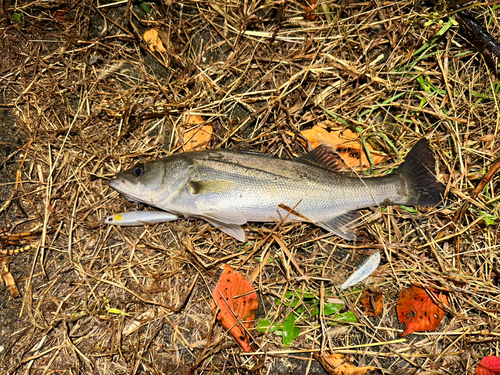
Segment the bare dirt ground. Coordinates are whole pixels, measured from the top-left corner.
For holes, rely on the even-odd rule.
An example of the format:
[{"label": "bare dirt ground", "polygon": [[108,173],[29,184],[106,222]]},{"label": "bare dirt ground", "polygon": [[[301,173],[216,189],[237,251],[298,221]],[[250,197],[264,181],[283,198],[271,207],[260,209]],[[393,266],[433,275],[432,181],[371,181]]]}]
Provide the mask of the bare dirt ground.
[{"label": "bare dirt ground", "polygon": [[[14,298],[0,285],[0,374],[90,374],[325,374],[311,353],[331,350],[348,355],[355,365],[371,365],[382,374],[471,374],[482,357],[499,354],[500,270],[498,235],[498,177],[495,171],[500,123],[498,61],[449,3],[417,1],[320,1],[316,4],[282,1],[93,1],[0,0],[0,224],[7,233],[38,231],[32,250],[11,257],[10,269],[22,296]],[[249,150],[287,158],[301,156],[309,150],[300,132],[327,121],[331,130],[350,129],[388,157],[366,174],[380,175],[396,167],[419,138],[428,137],[437,160],[437,177],[448,187],[442,204],[434,208],[372,208],[375,218],[359,227],[357,243],[342,240],[311,224],[246,224],[248,242],[241,244],[201,220],[180,220],[148,227],[126,228],[106,226],[102,222],[107,215],[137,208],[106,185],[111,176],[136,164],[180,151],[179,136],[187,127],[185,114],[198,114],[215,128],[210,147]],[[293,309],[300,334],[288,347],[275,332],[252,331],[254,356],[246,354],[212,317],[210,297],[225,262],[254,280],[260,306],[256,317],[281,324]],[[449,293],[450,305],[437,331],[401,336],[404,326],[398,323],[395,307],[400,290],[415,283]],[[382,252],[382,266],[368,281],[341,294],[337,288],[374,249]],[[342,297],[358,322],[340,322],[310,312],[308,303]],[[500,40],[498,4],[465,2],[472,16],[494,39]],[[379,318],[366,317],[360,309],[359,298],[366,287],[382,291],[386,304]],[[142,37],[149,28],[159,29],[165,51],[157,52]],[[284,297],[292,291],[301,302],[289,307]],[[16,248],[3,243],[2,250]]]}]

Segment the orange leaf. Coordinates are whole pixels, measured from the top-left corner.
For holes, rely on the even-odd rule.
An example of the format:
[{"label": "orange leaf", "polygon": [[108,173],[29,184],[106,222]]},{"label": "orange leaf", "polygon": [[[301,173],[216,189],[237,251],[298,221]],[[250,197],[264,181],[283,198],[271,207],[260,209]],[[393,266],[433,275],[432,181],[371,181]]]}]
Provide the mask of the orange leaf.
[{"label": "orange leaf", "polygon": [[476,368],[475,373],[477,375],[500,375],[500,357],[494,356],[490,356],[483,358]]},{"label": "orange leaf", "polygon": [[375,370],[375,368],[370,366],[364,367],[358,367],[351,364],[350,361],[341,354],[331,353],[326,353],[320,354],[314,353],[313,355],[315,359],[319,361],[329,375],[363,375],[370,371]]},{"label": "orange leaf", "polygon": [[310,5],[312,6],[306,5],[304,7],[303,5],[304,11],[304,16],[303,14],[304,19],[309,21],[313,21],[316,19],[316,15],[315,13],[316,9],[316,5]]},{"label": "orange leaf", "polygon": [[[397,303],[398,318],[400,323],[405,323],[406,328],[402,336],[410,334],[414,332],[433,331],[437,328],[446,312],[444,308],[439,305],[443,304],[449,306],[448,296],[431,288],[427,291],[421,287],[413,284],[410,288],[403,289],[400,294]],[[428,293],[428,291],[433,294],[435,299],[441,303],[437,305]]]},{"label": "orange leaf", "polygon": [[253,328],[255,319],[255,311],[258,307],[258,302],[257,295],[253,290],[251,283],[241,275],[233,270],[234,269],[227,263],[216,287],[213,293],[212,312],[215,314],[218,308],[220,310],[217,316],[217,319],[223,327],[227,329],[245,352],[251,352],[250,341],[250,337],[240,323],[247,329]]},{"label": "orange leaf", "polygon": [[[201,116],[197,115],[186,115],[184,123],[191,128],[188,130],[181,130],[182,137],[182,143],[183,147],[185,151],[194,151],[203,149],[207,148],[208,145],[212,137],[213,131],[213,127],[210,125],[202,125],[206,123]],[[182,145],[179,142],[178,146]],[[197,125],[201,125],[203,126],[195,126]]]},{"label": "orange leaf", "polygon": [[196,115],[184,114],[183,122],[188,125],[201,125],[206,123],[200,115]]},{"label": "orange leaf", "polygon": [[[369,167],[369,162],[365,152],[362,148],[359,141],[353,141],[358,138],[358,134],[348,129],[341,131],[333,131],[329,132],[322,127],[317,125],[312,128],[301,132],[304,137],[308,140],[313,149],[320,145],[324,145],[330,147],[342,158],[348,169],[365,169]],[[379,164],[384,158],[384,156],[374,151],[372,147],[368,143],[367,147],[370,151],[374,164]]]},{"label": "orange leaf", "polygon": [[166,52],[166,50],[164,46],[162,41],[159,36],[158,30],[154,29],[150,29],[146,31],[145,30],[143,37],[145,41],[148,45],[151,50],[151,51]]},{"label": "orange leaf", "polygon": [[363,294],[360,300],[364,311],[365,315],[377,317],[382,314],[383,310],[383,297],[382,293],[376,291],[372,291],[366,290]]},{"label": "orange leaf", "polygon": [[206,149],[212,137],[213,129],[211,125],[206,125],[201,127],[197,128],[184,132],[183,137],[184,150],[188,151],[193,151],[197,150]]}]

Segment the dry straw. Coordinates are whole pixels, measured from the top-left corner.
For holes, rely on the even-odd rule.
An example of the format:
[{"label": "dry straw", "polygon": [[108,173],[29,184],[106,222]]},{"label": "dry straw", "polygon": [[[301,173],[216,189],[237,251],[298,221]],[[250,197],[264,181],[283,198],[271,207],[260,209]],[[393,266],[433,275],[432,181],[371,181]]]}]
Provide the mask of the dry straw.
[{"label": "dry straw", "polygon": [[[257,373],[322,373],[311,353],[333,349],[352,356],[355,364],[377,367],[386,373],[470,374],[481,357],[498,354],[500,324],[498,175],[492,172],[480,190],[470,195],[498,157],[498,86],[495,57],[475,43],[468,28],[442,3],[409,1],[317,2],[314,20],[304,19],[306,2],[277,1],[89,2],[1,1],[0,110],[7,115],[1,121],[0,145],[3,155],[1,219],[6,230],[16,233],[39,227],[37,247],[14,258],[10,267],[23,297],[12,301],[7,290],[0,290],[0,373],[188,374],[249,373],[252,365]],[[136,163],[176,153],[185,113],[199,114],[214,129],[211,147],[256,151],[289,158],[305,154],[299,132],[328,119],[332,128],[357,131],[362,139],[389,156],[384,164],[369,174],[382,174],[398,165],[417,139],[428,136],[437,159],[437,175],[448,187],[443,205],[411,212],[402,207],[374,208],[371,224],[359,226],[361,242],[347,243],[311,224],[246,225],[249,241],[242,246],[202,220],[183,220],[141,228],[112,227],[101,224],[106,216],[136,208],[107,186],[107,179]],[[226,261],[253,280],[262,305],[257,315],[280,324],[291,311],[297,312],[300,335],[286,348],[277,334],[251,331],[257,355],[247,357],[214,320],[210,311],[210,294]],[[381,318],[364,317],[358,307],[359,291],[346,291],[347,307],[358,316],[358,323],[332,325],[328,316],[310,314],[305,298],[295,307],[286,306],[283,299],[289,292],[322,298],[322,306],[354,269],[374,248],[382,253],[382,266],[367,284],[383,291],[386,305]],[[398,292],[414,283],[450,293],[450,309],[436,332],[415,334],[402,339],[394,307]],[[498,40],[498,5],[481,4],[468,10]],[[166,52],[151,52],[142,35],[147,28],[158,28]]]}]

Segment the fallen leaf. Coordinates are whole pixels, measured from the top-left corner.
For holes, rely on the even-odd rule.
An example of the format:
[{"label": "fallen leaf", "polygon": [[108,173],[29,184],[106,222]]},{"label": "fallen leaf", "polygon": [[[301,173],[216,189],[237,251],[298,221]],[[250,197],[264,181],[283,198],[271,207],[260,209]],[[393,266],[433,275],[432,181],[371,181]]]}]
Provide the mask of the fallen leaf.
[{"label": "fallen leaf", "polygon": [[314,21],[316,18],[317,0],[306,0],[304,6],[303,4],[304,14],[303,16],[305,20]]},{"label": "fallen leaf", "polygon": [[360,300],[363,308],[364,314],[367,316],[372,316],[377,317],[381,315],[383,311],[383,295],[381,292],[370,290],[366,290],[363,294]]},{"label": "fallen leaf", "polygon": [[316,13],[315,15],[316,9],[316,5],[310,5],[312,6],[306,5],[304,6],[303,7],[304,11],[304,15],[303,16],[305,20],[312,21],[316,20]]},{"label": "fallen leaf", "polygon": [[[300,132],[309,142],[313,149],[320,145],[324,145],[331,148],[341,157],[347,168],[349,170],[353,168],[357,170],[369,168],[370,164],[365,152],[361,146],[360,141],[353,141],[360,136],[348,129],[341,131],[328,131],[319,124],[310,129]],[[367,144],[367,147],[371,155],[375,165],[380,163],[384,159],[383,155],[374,151],[371,145]]]},{"label": "fallen leaf", "polygon": [[479,142],[489,142],[494,140],[497,139],[497,136],[493,134],[490,134],[483,136],[479,138],[478,139]]},{"label": "fallen leaf", "polygon": [[[215,315],[218,309],[217,319],[221,324],[236,340],[241,347],[246,352],[251,352],[250,342],[250,338],[246,330],[254,327],[255,321],[255,311],[258,307],[258,298],[250,282],[241,275],[233,270],[230,265],[226,264],[224,270],[216,287],[213,293],[213,300],[211,305],[212,311]],[[241,322],[245,328],[240,324]]]},{"label": "fallen leaf", "polygon": [[68,11],[65,9],[57,9],[52,15],[55,19],[59,20],[64,21],[64,16]]},{"label": "fallen leaf", "polygon": [[500,357],[494,356],[490,356],[483,358],[477,366],[475,372],[476,375],[500,375]]},{"label": "fallen leaf", "polygon": [[213,130],[212,126],[206,125],[199,128],[197,128],[184,132],[183,137],[184,150],[189,151],[193,151],[197,150],[206,149],[210,141],[212,136]]},{"label": "fallen leaf", "polygon": [[295,136],[297,141],[305,148],[307,148],[307,141],[306,141],[301,137],[296,137],[296,133],[289,131],[285,131],[284,133],[293,139]]},{"label": "fallen leaf", "polygon": [[[446,312],[443,307],[435,303],[426,290],[421,287],[413,284],[410,288],[403,289],[400,294],[397,303],[397,308],[398,318],[400,323],[405,323],[406,328],[402,336],[410,334],[414,332],[433,331],[437,328]],[[448,296],[429,287],[428,291],[432,293],[437,301],[444,305],[449,306]]]},{"label": "fallen leaf", "polygon": [[153,309],[150,309],[142,313],[137,317],[128,322],[122,332],[123,336],[127,336],[129,335],[141,327],[141,325],[145,325],[153,320],[155,316],[155,313]]},{"label": "fallen leaf", "polygon": [[327,371],[329,375],[363,375],[370,371],[375,370],[375,368],[370,366],[362,367],[358,367],[353,365],[349,359],[344,357],[342,354],[330,353],[325,353],[321,354],[317,353],[312,354],[316,360],[320,362],[324,369]]},{"label": "fallen leaf", "polygon": [[183,116],[183,123],[189,125],[202,125],[206,123],[204,119],[199,115],[194,115],[185,113]]},{"label": "fallen leaf", "polygon": [[182,144],[179,141],[178,146],[183,146],[184,151],[194,151],[199,150],[206,149],[212,137],[213,131],[213,127],[210,125],[202,125],[206,124],[202,117],[198,115],[186,115],[184,121],[185,127],[189,128],[188,130],[180,129]]},{"label": "fallen leaf", "polygon": [[157,51],[158,52],[166,52],[166,50],[161,39],[160,39],[158,30],[154,29],[150,29],[146,31],[145,31],[143,35],[143,37],[145,41],[153,52]]}]

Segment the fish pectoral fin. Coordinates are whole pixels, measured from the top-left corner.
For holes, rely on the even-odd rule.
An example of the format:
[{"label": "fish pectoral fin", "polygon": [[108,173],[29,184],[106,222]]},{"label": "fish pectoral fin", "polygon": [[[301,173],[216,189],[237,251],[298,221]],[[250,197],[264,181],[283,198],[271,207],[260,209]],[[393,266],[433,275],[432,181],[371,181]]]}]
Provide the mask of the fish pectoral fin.
[{"label": "fish pectoral fin", "polygon": [[241,242],[245,242],[246,240],[246,235],[244,231],[241,227],[240,225],[223,223],[217,221],[206,217],[203,217],[204,221],[205,220],[215,227],[220,229],[223,232]]},{"label": "fish pectoral fin", "polygon": [[239,213],[219,212],[205,212],[200,216],[208,221],[211,220],[220,223],[225,224],[229,224],[242,225],[248,222],[245,215]]},{"label": "fish pectoral fin", "polygon": [[326,218],[328,219],[316,222],[316,224],[333,233],[344,239],[349,240],[356,241],[356,234],[353,227],[356,223],[355,222],[361,217],[357,211],[350,211],[348,212],[337,216]]},{"label": "fish pectoral fin", "polygon": [[190,190],[191,194],[196,195],[207,193],[222,193],[234,189],[236,185],[234,182],[225,180],[190,180],[188,183]]}]

